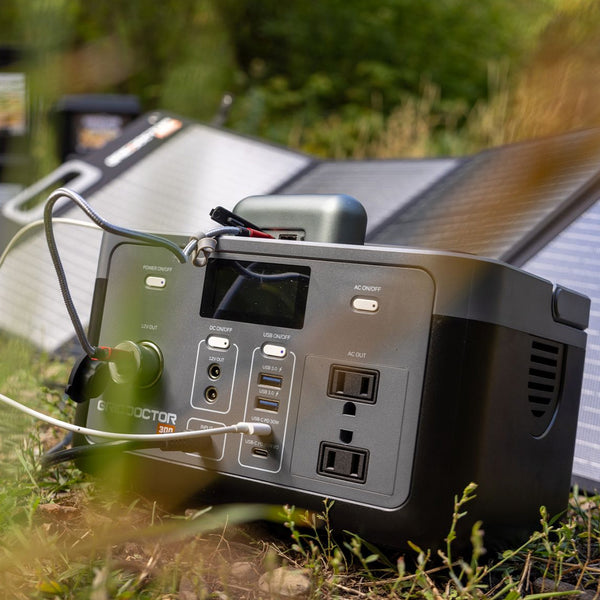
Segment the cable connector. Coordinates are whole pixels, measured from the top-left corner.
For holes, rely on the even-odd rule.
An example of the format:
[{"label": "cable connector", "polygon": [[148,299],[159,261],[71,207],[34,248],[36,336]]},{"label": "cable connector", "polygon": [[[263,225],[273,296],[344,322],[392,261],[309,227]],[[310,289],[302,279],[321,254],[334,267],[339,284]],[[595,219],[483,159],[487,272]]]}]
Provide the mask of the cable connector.
[{"label": "cable connector", "polygon": [[184,252],[191,257],[192,263],[196,266],[202,267],[206,265],[211,254],[216,250],[217,244],[217,239],[214,237],[209,237],[202,233],[198,233],[196,236],[192,236],[184,249]]},{"label": "cable connector", "polygon": [[273,236],[263,231],[256,225],[242,217],[228,210],[221,206],[217,206],[211,210],[209,214],[212,219],[221,225],[228,227],[236,227],[240,230],[236,235],[247,237],[264,238],[273,238]]},{"label": "cable connector", "polygon": [[142,341],[138,343],[127,340],[114,347],[104,360],[108,361],[108,366],[111,379],[116,383],[135,383],[141,388],[148,388],[155,384],[161,377],[164,365],[162,353],[157,345],[149,341]]},{"label": "cable connector", "polygon": [[244,218],[228,210],[221,206],[217,206],[210,211],[209,216],[216,222],[223,226],[228,226],[245,228],[255,230],[260,230],[260,228]]},{"label": "cable connector", "polygon": [[120,349],[117,347],[101,346],[97,346],[91,359],[103,362],[123,362],[131,359],[131,351]]},{"label": "cable connector", "polygon": [[78,403],[84,402],[101,395],[106,387],[109,380],[108,364],[99,360],[93,360],[87,354],[83,354],[76,362],[71,371],[68,382],[65,388],[65,393],[74,401]]},{"label": "cable connector", "polygon": [[238,422],[235,426],[237,433],[244,433],[249,435],[266,436],[270,435],[272,433],[272,429],[270,425],[265,423],[242,422]]}]

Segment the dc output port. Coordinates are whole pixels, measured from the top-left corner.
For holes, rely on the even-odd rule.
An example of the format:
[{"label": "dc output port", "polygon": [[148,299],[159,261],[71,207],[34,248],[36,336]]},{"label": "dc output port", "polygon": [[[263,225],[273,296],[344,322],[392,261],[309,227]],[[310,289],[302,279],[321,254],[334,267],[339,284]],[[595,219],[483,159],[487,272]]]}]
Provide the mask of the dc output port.
[{"label": "dc output port", "polygon": [[213,380],[218,380],[221,375],[222,372],[220,364],[214,363],[209,366],[207,370],[209,378]]},{"label": "dc output port", "polygon": [[217,388],[213,386],[210,386],[205,389],[204,394],[206,401],[210,403],[214,403],[218,397],[218,393]]}]

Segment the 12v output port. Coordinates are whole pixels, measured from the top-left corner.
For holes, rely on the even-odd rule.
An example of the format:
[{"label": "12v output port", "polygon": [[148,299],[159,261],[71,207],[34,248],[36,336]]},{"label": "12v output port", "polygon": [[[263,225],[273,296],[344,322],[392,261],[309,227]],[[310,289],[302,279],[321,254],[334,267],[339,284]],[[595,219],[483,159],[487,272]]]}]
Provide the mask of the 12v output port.
[{"label": "12v output port", "polygon": [[222,370],[220,365],[216,363],[211,363],[213,364],[210,364],[207,370],[208,375],[210,379],[215,380],[219,379],[222,373]]},{"label": "12v output port", "polygon": [[218,396],[218,392],[217,388],[213,386],[208,386],[204,391],[204,397],[206,401],[210,403],[214,403],[216,400]]}]

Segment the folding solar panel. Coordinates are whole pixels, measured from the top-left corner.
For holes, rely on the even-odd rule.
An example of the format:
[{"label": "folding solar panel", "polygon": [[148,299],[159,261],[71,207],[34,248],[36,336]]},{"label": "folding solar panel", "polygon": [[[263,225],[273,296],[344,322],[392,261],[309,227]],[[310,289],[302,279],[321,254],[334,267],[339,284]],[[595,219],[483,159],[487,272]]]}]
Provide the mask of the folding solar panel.
[{"label": "folding solar panel", "polygon": [[456,250],[501,259],[554,282],[586,294],[592,301],[586,360],[573,471],[574,480],[587,490],[597,488],[600,477],[600,201],[600,130],[587,130],[547,139],[508,146],[483,152],[467,160],[398,212],[369,237],[370,242]]},{"label": "folding solar panel", "polygon": [[468,252],[520,265],[533,250],[565,226],[565,222],[592,201],[597,187],[600,161],[600,130],[588,130],[542,140],[510,145],[482,152],[468,159],[397,212],[369,236],[369,242],[395,244]]},{"label": "folding solar panel", "polygon": [[323,161],[282,187],[278,192],[289,194],[333,194],[344,193],[361,201],[368,212],[367,237],[383,223],[445,175],[449,173],[461,163],[461,159],[447,158],[444,159]]},{"label": "folding solar panel", "polygon": [[580,405],[577,437],[573,470],[574,480],[585,489],[597,489],[600,481],[600,202],[596,202],[592,207],[587,210],[551,241],[530,260],[524,266],[525,270],[554,281],[559,281],[566,286],[588,295],[592,301],[584,375]]}]

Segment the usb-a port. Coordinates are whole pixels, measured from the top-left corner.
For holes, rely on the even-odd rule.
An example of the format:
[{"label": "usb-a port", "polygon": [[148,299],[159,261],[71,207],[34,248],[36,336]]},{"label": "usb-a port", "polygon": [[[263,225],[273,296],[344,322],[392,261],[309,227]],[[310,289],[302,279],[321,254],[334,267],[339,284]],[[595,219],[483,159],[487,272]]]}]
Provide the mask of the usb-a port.
[{"label": "usb-a port", "polygon": [[275,387],[280,388],[282,387],[283,379],[281,376],[274,375],[267,373],[259,373],[258,380],[258,385],[265,386]]},{"label": "usb-a port", "polygon": [[274,399],[257,396],[255,400],[255,408],[272,412],[278,412],[279,408],[279,401]]}]

